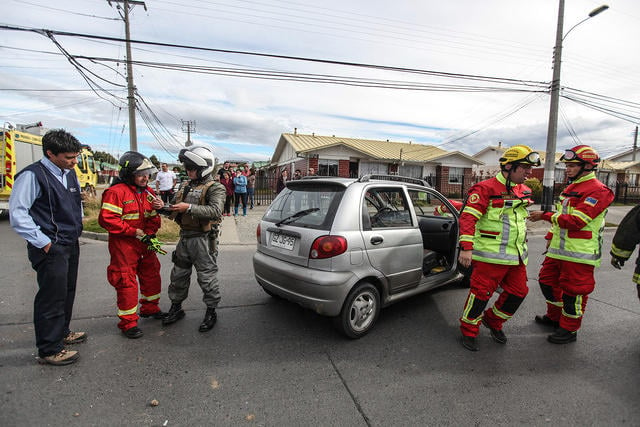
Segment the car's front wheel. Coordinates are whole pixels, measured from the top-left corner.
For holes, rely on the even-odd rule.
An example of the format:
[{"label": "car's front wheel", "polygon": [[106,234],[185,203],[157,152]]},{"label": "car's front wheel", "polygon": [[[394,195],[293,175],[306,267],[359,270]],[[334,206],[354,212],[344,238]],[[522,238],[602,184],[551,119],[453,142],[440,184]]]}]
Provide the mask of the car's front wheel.
[{"label": "car's front wheel", "polygon": [[369,283],[363,282],[358,285],[349,293],[339,316],[335,318],[335,322],[338,329],[348,337],[354,339],[362,337],[372,329],[378,317],[380,310],[380,294],[376,287]]}]

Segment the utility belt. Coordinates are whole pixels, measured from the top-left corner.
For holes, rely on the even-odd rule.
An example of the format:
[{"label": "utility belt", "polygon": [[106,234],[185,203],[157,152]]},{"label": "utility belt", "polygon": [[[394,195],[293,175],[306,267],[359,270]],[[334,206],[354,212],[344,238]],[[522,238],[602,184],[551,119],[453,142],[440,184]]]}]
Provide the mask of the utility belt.
[{"label": "utility belt", "polygon": [[180,230],[180,237],[186,239],[190,238],[203,237],[208,237],[211,239],[216,239],[219,234],[219,229],[217,225],[212,227],[210,231],[203,232],[199,232],[190,230]]}]

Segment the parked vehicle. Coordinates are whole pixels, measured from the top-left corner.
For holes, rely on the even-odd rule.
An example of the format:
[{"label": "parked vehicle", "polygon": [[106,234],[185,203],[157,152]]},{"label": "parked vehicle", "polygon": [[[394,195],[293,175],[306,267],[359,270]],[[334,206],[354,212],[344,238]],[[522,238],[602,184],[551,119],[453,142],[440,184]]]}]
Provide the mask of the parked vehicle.
[{"label": "parked vehicle", "polygon": [[[358,338],[369,332],[376,322],[381,308],[400,300],[463,279],[457,268],[458,242],[458,211],[445,197],[423,181],[405,177],[372,175],[354,179],[327,177],[310,177],[288,182],[286,188],[278,195],[264,215],[257,229],[257,250],[252,260],[257,283],[270,295],[282,297],[327,316],[334,317],[336,326],[349,338]],[[436,212],[440,206],[446,206],[451,215],[443,216]]]},{"label": "parked vehicle", "polygon": [[[12,190],[15,175],[25,167],[43,157],[42,148],[42,135],[44,131],[40,122],[29,125],[19,125],[13,126],[5,123],[0,134],[0,157],[3,166],[0,170],[0,215],[8,213],[8,201]],[[75,171],[82,189],[87,194],[95,195],[95,188],[97,181],[99,168],[94,160],[93,153],[88,145],[82,145],[81,151],[78,155],[78,162],[75,167]]]}]

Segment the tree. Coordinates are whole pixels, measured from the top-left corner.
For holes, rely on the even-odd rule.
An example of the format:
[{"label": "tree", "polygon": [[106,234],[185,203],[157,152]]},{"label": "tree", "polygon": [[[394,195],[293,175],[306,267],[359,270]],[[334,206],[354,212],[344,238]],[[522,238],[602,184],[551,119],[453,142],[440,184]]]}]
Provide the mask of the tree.
[{"label": "tree", "polygon": [[104,162],[115,165],[118,164],[118,160],[112,155],[111,154],[106,152],[105,152],[98,151],[94,152],[94,157],[95,161],[100,162]]}]

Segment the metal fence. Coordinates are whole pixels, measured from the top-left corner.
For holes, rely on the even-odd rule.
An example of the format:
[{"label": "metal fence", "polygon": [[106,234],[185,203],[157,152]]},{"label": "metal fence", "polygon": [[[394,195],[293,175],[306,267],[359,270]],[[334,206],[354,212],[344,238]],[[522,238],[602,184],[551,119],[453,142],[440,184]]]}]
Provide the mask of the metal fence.
[{"label": "metal fence", "polygon": [[620,203],[627,204],[635,204],[640,203],[640,186],[632,186],[626,183],[617,183],[615,190],[615,201]]},{"label": "metal fence", "polygon": [[277,178],[270,176],[261,175],[257,175],[256,180],[254,192],[254,205],[268,205],[272,202],[276,195],[276,188]]}]

